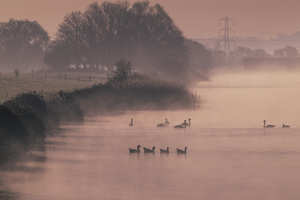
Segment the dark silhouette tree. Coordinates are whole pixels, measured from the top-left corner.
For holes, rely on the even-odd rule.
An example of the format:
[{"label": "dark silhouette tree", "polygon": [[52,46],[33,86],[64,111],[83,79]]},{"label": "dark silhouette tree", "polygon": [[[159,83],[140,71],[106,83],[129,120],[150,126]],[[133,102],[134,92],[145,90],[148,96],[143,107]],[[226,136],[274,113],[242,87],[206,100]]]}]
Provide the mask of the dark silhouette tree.
[{"label": "dark silhouette tree", "polygon": [[62,42],[58,41],[54,41],[48,46],[48,50],[44,58],[44,63],[52,69],[56,70],[57,71],[61,71],[68,70],[72,62],[72,55],[71,51],[67,48],[66,47]]},{"label": "dark silhouette tree", "polygon": [[49,39],[47,32],[35,21],[21,20],[17,20],[11,19],[7,22],[0,23],[0,52],[1,68],[12,70],[16,69],[21,70],[28,70],[43,66],[43,61],[44,53],[48,43]]},{"label": "dark silhouette tree", "polygon": [[115,63],[116,68],[113,74],[113,80],[115,80],[119,82],[123,82],[123,81],[127,80],[127,78],[131,75],[132,71],[131,67],[131,63],[125,59],[121,59]]},{"label": "dark silhouette tree", "polygon": [[[171,78],[185,77],[187,73],[189,65],[189,59],[188,50],[185,45],[182,33],[162,7],[158,4],[151,6],[147,0],[143,2],[137,2],[130,6],[128,2],[119,2],[117,3],[105,2],[101,4],[96,3],[92,3],[82,15],[80,12],[73,12],[65,17],[64,21],[60,24],[55,43],[61,47],[52,46],[52,51],[64,50],[72,52],[72,58],[69,65],[75,65],[77,69],[79,65],[83,65],[89,68],[95,68],[99,69],[102,65],[112,69],[114,62],[120,58],[125,58],[131,61],[137,71],[165,76]],[[50,54],[56,55],[56,53],[50,51]]]},{"label": "dark silhouette tree", "polygon": [[[58,31],[56,35],[57,46],[53,48],[54,50],[58,49],[62,52],[70,52],[65,56],[70,56],[71,54],[70,62],[68,67],[75,67],[77,70],[85,64],[84,62],[85,58],[84,59],[83,53],[86,49],[86,47],[84,37],[85,37],[84,32],[83,25],[85,20],[82,13],[79,11],[75,11],[68,14],[66,15],[63,22],[59,25]],[[58,46],[59,48],[56,47]]]}]

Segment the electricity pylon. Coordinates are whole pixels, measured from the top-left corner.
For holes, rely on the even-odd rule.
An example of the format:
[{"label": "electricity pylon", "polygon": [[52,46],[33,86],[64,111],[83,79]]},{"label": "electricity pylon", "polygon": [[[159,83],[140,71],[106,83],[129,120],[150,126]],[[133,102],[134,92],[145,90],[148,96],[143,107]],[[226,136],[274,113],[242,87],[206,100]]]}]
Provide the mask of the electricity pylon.
[{"label": "electricity pylon", "polygon": [[229,37],[230,30],[234,32],[235,35],[235,33],[234,30],[229,27],[229,23],[231,20],[234,27],[234,19],[232,19],[226,16],[225,18],[219,19],[219,26],[221,25],[221,21],[224,21],[224,25],[225,25],[223,29],[219,30],[219,37],[221,32],[224,32],[224,36],[223,40],[224,44],[224,52],[228,55],[230,51],[230,42],[234,40],[231,40]]}]

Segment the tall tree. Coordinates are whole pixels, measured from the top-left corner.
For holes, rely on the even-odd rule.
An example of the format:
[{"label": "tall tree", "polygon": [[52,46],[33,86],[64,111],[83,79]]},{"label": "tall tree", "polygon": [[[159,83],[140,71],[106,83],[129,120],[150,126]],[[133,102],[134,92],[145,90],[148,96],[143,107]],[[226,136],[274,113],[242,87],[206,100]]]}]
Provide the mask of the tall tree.
[{"label": "tall tree", "polygon": [[7,22],[0,23],[0,58],[1,62],[0,66],[1,68],[13,70],[13,69],[26,70],[33,69],[39,67],[43,64],[42,59],[43,61],[44,54],[49,38],[47,32],[35,21],[21,20],[17,20],[11,19]]},{"label": "tall tree", "polygon": [[69,14],[66,15],[63,22],[59,25],[58,31],[56,35],[56,40],[58,45],[63,49],[65,49],[65,51],[69,51],[71,54],[71,62],[69,67],[74,67],[78,69],[84,65],[84,57],[83,55],[86,48],[85,41],[84,37],[85,37],[84,29],[83,28],[84,20],[83,14],[79,11],[74,11]]},{"label": "tall tree", "polygon": [[89,47],[89,54],[87,55],[87,59],[92,65],[96,65],[98,67],[99,64],[105,65],[112,66],[113,62],[121,57],[127,57],[131,49],[128,45],[130,45],[129,38],[130,37],[128,32],[130,24],[130,20],[128,10],[129,6],[128,2],[112,3],[108,2],[104,2],[103,4],[94,3],[89,6],[85,13],[87,23],[85,25],[87,43]]},{"label": "tall tree", "polygon": [[[84,13],[74,12],[66,16],[64,22],[60,24],[56,40],[56,44],[60,44],[73,53],[73,57],[77,59],[79,64],[84,61],[87,67],[94,68],[104,65],[113,68],[114,62],[120,58],[125,58],[131,61],[137,71],[159,74],[172,78],[185,76],[189,65],[189,59],[188,50],[185,45],[182,33],[162,7],[158,4],[151,7],[149,1],[137,2],[130,6],[128,2],[119,2],[117,3],[105,2],[101,4],[96,3],[92,3]],[[86,49],[83,51],[79,50]]]}]

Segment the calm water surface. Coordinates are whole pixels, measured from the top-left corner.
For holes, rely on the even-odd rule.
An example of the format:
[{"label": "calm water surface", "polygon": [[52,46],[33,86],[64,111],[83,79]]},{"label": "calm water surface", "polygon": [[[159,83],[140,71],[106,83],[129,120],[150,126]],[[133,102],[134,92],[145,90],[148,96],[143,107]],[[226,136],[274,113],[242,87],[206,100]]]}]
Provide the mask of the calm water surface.
[{"label": "calm water surface", "polygon": [[[244,82],[240,80],[234,81],[232,77],[224,77],[214,80],[210,83],[203,83],[196,87],[197,94],[201,95],[203,102],[199,110],[189,111],[153,111],[127,112],[120,115],[100,117],[87,119],[83,125],[64,126],[60,132],[47,139],[47,144],[44,152],[36,152],[37,159],[19,164],[19,168],[0,172],[0,199],[41,200],[76,200],[87,199],[91,200],[142,199],[152,199],[231,200],[295,200],[300,198],[299,184],[300,180],[300,93],[298,79],[294,76],[290,75],[288,79],[276,79],[276,84],[270,85],[269,76],[255,77],[255,86],[251,77],[246,76]],[[135,148],[139,144],[143,147],[156,147],[156,154],[129,154],[128,148]],[[173,125],[180,124],[183,120],[192,118],[191,127],[184,129],[173,129]],[[156,124],[163,122],[166,116],[170,122],[170,127],[162,128],[157,128]],[[183,148],[187,145],[187,155],[176,155],[176,148]],[[276,124],[274,129],[263,129],[263,120],[267,120],[267,124]],[[170,153],[166,155],[161,155],[158,148],[170,147]],[[291,125],[290,129],[281,129],[283,123]],[[134,127],[128,126],[132,117],[134,121]]]}]

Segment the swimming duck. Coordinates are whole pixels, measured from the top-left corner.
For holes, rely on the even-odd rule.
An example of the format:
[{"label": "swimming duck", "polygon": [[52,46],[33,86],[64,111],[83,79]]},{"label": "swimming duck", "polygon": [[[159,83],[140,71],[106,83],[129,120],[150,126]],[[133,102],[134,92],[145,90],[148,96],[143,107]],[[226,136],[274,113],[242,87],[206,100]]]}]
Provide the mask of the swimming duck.
[{"label": "swimming duck", "polygon": [[189,117],[188,122],[189,120],[188,124],[186,120],[184,120],[184,123],[183,121],[182,125],[189,126],[191,125],[191,121],[190,123],[191,119]]},{"label": "swimming duck", "polygon": [[133,118],[131,118],[131,123],[129,123],[129,126],[133,126]]},{"label": "swimming duck", "polygon": [[162,123],[158,124],[157,123],[157,127],[166,127],[166,124]]},{"label": "swimming duck", "polygon": [[167,125],[169,125],[169,120],[168,122],[167,117],[165,123]]},{"label": "swimming duck", "polygon": [[177,152],[177,154],[186,154],[187,147],[186,146],[184,151],[180,149],[176,148]]},{"label": "swimming duck", "polygon": [[137,144],[137,149],[133,149],[129,148],[129,152],[132,153],[140,153],[140,149],[138,149],[142,146],[138,145]]},{"label": "swimming duck", "polygon": [[144,153],[154,153],[155,147],[154,145],[152,148],[152,150],[144,147]]},{"label": "swimming duck", "polygon": [[163,123],[157,124],[157,127],[167,127],[169,124],[169,122],[166,117],[166,121]]},{"label": "swimming duck", "polygon": [[186,128],[186,124],[185,126],[186,120],[184,120],[184,123],[179,125],[173,126],[175,128]]},{"label": "swimming duck", "polygon": [[283,124],[282,127],[283,128],[290,128],[290,126],[288,125]]},{"label": "swimming duck", "polygon": [[166,150],[160,148],[160,153],[169,153],[169,148],[168,146]]},{"label": "swimming duck", "polygon": [[272,125],[270,124],[271,125],[266,125],[266,120],[262,121],[264,122],[264,128],[274,128],[275,126],[276,125]]}]

